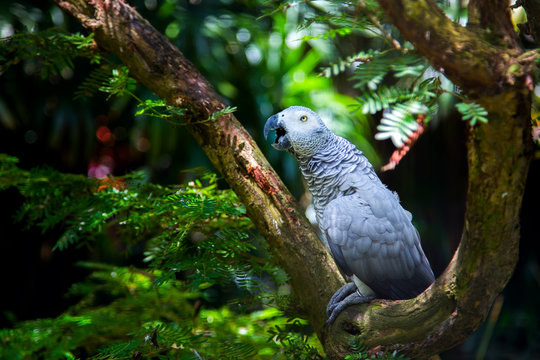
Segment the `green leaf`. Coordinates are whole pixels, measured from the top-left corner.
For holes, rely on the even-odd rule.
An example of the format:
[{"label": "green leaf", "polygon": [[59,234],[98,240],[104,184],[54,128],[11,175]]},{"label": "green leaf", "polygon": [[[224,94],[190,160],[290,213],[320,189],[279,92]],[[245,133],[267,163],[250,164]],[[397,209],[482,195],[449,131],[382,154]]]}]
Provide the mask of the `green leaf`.
[{"label": "green leaf", "polygon": [[402,104],[397,104],[388,110],[384,112],[383,117],[380,123],[377,127],[378,132],[375,136],[375,139],[380,140],[391,139],[393,143],[397,148],[401,147],[404,143],[418,128],[418,124],[414,116],[419,114],[428,115],[429,113],[429,108],[417,101],[414,101]]},{"label": "green leaf", "polygon": [[460,103],[456,104],[456,108],[462,115],[462,120],[468,121],[471,126],[475,126],[478,121],[485,123],[489,122],[488,121],[487,117],[488,113],[487,110],[480,105],[473,102],[467,103]]}]

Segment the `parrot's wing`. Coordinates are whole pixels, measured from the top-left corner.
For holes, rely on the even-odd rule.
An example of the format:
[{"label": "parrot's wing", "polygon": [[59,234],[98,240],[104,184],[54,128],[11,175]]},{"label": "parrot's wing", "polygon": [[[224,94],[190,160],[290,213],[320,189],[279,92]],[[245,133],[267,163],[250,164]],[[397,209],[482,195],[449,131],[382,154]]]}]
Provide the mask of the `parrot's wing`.
[{"label": "parrot's wing", "polygon": [[325,208],[320,226],[323,232],[336,263],[349,276],[354,274],[374,291],[379,298],[394,299],[406,299],[415,297],[426,289],[434,280],[434,275],[421,247],[418,233],[411,223],[410,213],[406,212],[389,191],[382,196],[381,200],[389,203],[377,204],[378,210],[382,207],[388,208],[384,215],[375,216],[372,206],[355,194],[345,196],[332,200]]}]

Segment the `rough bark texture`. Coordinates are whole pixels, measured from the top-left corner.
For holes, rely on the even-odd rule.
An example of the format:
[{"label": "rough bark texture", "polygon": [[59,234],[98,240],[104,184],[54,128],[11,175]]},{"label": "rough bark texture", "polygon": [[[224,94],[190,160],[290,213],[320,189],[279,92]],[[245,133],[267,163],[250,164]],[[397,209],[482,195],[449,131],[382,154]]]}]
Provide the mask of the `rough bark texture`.
[{"label": "rough bark texture", "polygon": [[[350,351],[347,347],[351,334],[358,334],[372,350],[394,349],[416,358],[427,357],[460,343],[484,321],[495,298],[504,287],[511,275],[518,256],[519,230],[519,213],[530,157],[530,76],[531,66],[519,47],[515,35],[508,33],[508,13],[501,0],[496,2],[501,11],[495,14],[485,14],[482,1],[470,1],[475,23],[466,28],[451,22],[432,0],[403,1],[379,0],[390,19],[417,50],[489,111],[489,123],[469,129],[468,146],[469,180],[465,226],[461,243],[446,271],[428,290],[414,299],[403,301],[376,301],[371,304],[349,308],[339,316],[333,326],[323,328],[325,309],[329,296],[344,282],[334,264],[305,219],[296,202],[270,167],[251,137],[232,115],[223,116],[212,122],[196,123],[225,106],[214,89],[184,57],[180,51],[174,47],[132,8],[119,0],[55,0],[59,6],[73,14],[84,26],[95,32],[95,39],[99,46],[117,55],[130,70],[134,77],[170,104],[189,109],[185,125],[246,206],[249,215],[267,241],[275,258],[291,277],[291,284],[308,319],[319,336],[329,357],[341,358]],[[507,33],[489,33],[483,26],[494,21],[505,28]]]}]

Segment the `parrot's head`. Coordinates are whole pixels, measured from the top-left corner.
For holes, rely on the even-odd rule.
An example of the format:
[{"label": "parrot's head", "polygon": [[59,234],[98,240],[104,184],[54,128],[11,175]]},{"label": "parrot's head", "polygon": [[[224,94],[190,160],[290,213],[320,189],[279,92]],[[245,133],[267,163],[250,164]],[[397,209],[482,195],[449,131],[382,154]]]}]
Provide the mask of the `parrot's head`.
[{"label": "parrot's head", "polygon": [[333,133],[325,126],[318,114],[308,108],[300,106],[292,106],[270,117],[267,121],[264,128],[264,132],[265,140],[268,136],[269,132],[275,130],[276,136],[275,140],[272,145],[276,150],[287,150],[297,155],[304,157],[311,157],[319,151],[323,149],[333,137]]}]

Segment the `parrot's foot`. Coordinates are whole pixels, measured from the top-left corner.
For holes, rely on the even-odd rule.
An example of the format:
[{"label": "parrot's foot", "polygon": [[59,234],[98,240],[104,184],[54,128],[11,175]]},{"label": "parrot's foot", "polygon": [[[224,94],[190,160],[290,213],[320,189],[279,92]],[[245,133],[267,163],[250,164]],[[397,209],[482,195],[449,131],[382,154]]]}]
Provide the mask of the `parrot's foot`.
[{"label": "parrot's foot", "polygon": [[370,301],[376,297],[373,295],[362,295],[358,290],[355,284],[351,282],[347,284],[342,287],[333,295],[328,304],[326,312],[327,318],[326,324],[332,324],[340,313],[347,307],[352,305],[356,305],[366,303]]}]

